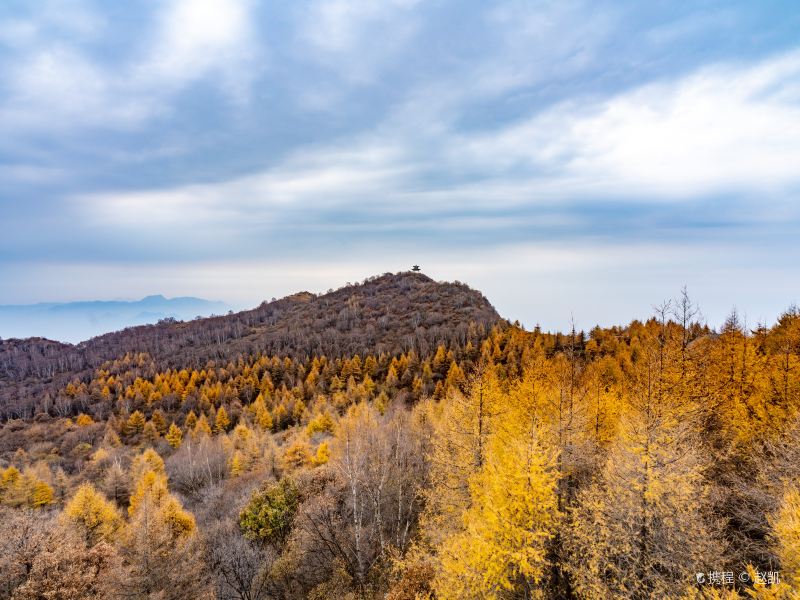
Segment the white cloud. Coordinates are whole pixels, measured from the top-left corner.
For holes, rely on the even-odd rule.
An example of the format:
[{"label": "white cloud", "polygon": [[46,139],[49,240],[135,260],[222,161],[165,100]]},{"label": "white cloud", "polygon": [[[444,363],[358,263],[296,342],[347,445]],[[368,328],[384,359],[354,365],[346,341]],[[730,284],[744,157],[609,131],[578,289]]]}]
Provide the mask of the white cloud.
[{"label": "white cloud", "polygon": [[[132,192],[111,192],[81,197],[88,219],[127,228],[143,223],[167,226],[180,222],[217,228],[225,224],[235,237],[236,226],[257,221],[262,228],[270,227],[300,210],[365,207],[373,216],[437,219],[446,210],[452,229],[478,227],[479,219],[461,218],[458,211],[544,205],[551,209],[541,221],[569,227],[570,208],[554,213],[561,202],[592,202],[610,198],[640,202],[700,199],[721,192],[759,197],[800,184],[796,158],[800,155],[800,106],[793,87],[800,79],[800,54],[790,54],[745,67],[722,65],[705,69],[676,80],[647,85],[600,101],[566,103],[504,128],[466,135],[436,121],[436,111],[421,118],[403,109],[370,133],[299,151],[283,161],[252,175],[214,183]],[[773,202],[774,211],[766,216],[761,202],[750,201],[735,219],[792,218],[798,208]],[[500,218],[491,226],[501,227]]]},{"label": "white cloud", "polygon": [[0,43],[12,47],[22,47],[34,40],[37,33],[36,25],[26,20],[16,19],[6,19],[0,23]]},{"label": "white cloud", "polygon": [[318,46],[330,51],[350,50],[359,44],[366,28],[378,21],[387,22],[399,11],[408,10],[418,4],[418,0],[328,0],[314,2],[308,12],[308,21],[304,34]]},{"label": "white cloud", "polygon": [[65,46],[49,46],[28,55],[6,73],[9,96],[0,106],[0,129],[49,131],[70,129],[88,125],[113,125],[119,128],[127,128],[138,124],[155,113],[158,107],[153,98],[128,93],[123,82],[112,76],[104,69],[75,50]]},{"label": "white cloud", "polygon": [[36,3],[32,3],[24,8],[33,12],[29,17],[17,16],[0,20],[0,43],[17,50],[36,45],[48,40],[67,35],[85,40],[94,38],[105,26],[105,20],[98,14],[92,11],[84,0],[42,0]]},{"label": "white cloud", "polygon": [[63,181],[68,177],[67,171],[57,167],[49,167],[32,164],[19,163],[0,165],[0,180],[28,183],[51,183]]},{"label": "white cloud", "polygon": [[657,46],[666,46],[676,43],[680,43],[686,39],[690,39],[694,36],[702,35],[704,31],[729,29],[736,25],[740,22],[741,17],[736,11],[729,7],[713,8],[704,7],[703,9],[664,23],[660,23],[645,31],[643,36],[644,40]]},{"label": "white cloud", "polygon": [[257,38],[252,26],[251,0],[172,0],[162,12],[146,58],[136,68],[136,77],[145,87],[152,88],[162,86],[168,89],[179,89],[191,82],[210,75],[225,82],[224,91],[239,100],[246,100],[254,75]]},{"label": "white cloud", "polygon": [[800,53],[796,52],[751,65],[716,65],[677,80],[652,83],[601,101],[569,101],[498,131],[469,136],[455,136],[450,160],[498,174],[524,170],[529,192],[549,197],[607,195],[632,198],[689,198],[723,192],[757,191],[768,192],[800,184],[797,158],[800,154]]},{"label": "white cloud", "polygon": [[73,2],[75,10],[62,16],[47,3],[28,20],[17,20],[0,28],[0,41],[5,40],[14,48],[13,58],[0,65],[0,74],[5,80],[5,97],[0,97],[0,129],[7,132],[72,130],[90,127],[129,129],[171,111],[171,97],[198,80],[208,79],[234,102],[247,102],[256,69],[254,61],[259,52],[257,40],[251,26],[251,0],[171,0],[159,4],[152,31],[142,37],[141,46],[133,48],[119,64],[109,65],[83,48],[83,43],[100,35],[104,20],[80,2]]},{"label": "white cloud", "polygon": [[585,16],[595,9],[591,4],[578,0],[565,0],[557,3],[532,8],[529,1],[500,3],[491,7],[485,25],[494,35],[498,47],[469,64],[465,79],[457,89],[476,95],[498,96],[522,88],[530,88],[545,81],[551,84],[569,79],[598,62],[603,55],[601,51],[603,44],[613,37],[617,23],[616,10],[606,7],[601,11],[595,11],[590,19]]},{"label": "white cloud", "polygon": [[370,82],[377,77],[381,68],[398,55],[400,51],[412,38],[420,24],[413,10],[419,4],[419,0],[315,0],[299,10],[298,48],[297,53],[302,60],[310,59],[338,73],[343,79],[357,84]]},{"label": "white cloud", "polygon": [[383,190],[392,194],[408,172],[395,148],[370,144],[349,148],[327,148],[308,151],[291,156],[277,167],[257,174],[216,183],[188,185],[174,188],[84,195],[76,198],[87,219],[126,228],[146,224],[153,226],[170,226],[181,223],[214,226],[241,224],[242,219],[258,218],[262,225],[280,216],[280,210],[332,206],[357,200]]}]

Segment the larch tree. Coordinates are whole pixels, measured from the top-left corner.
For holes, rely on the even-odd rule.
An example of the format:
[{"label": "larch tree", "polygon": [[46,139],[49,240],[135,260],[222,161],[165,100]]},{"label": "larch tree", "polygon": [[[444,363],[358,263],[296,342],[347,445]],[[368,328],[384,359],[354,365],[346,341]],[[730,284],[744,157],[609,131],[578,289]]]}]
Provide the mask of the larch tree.
[{"label": "larch tree", "polygon": [[772,536],[775,552],[780,562],[781,570],[781,575],[785,583],[796,590],[800,590],[800,491],[794,487],[787,490],[783,497],[780,508],[771,523],[773,528]]},{"label": "larch tree", "polygon": [[143,431],[146,421],[144,414],[140,411],[136,409],[129,417],[125,425],[125,430],[128,435],[134,435]]},{"label": "larch tree", "polygon": [[42,508],[51,504],[54,502],[54,492],[51,486],[45,482],[38,479],[34,484],[31,492],[30,503],[33,508]]},{"label": "larch tree", "polygon": [[172,448],[176,449],[180,447],[182,440],[183,434],[180,428],[173,422],[170,426],[168,431],[165,436],[165,438]]},{"label": "larch tree", "polygon": [[165,467],[164,462],[160,455],[152,448],[147,448],[142,453],[137,455],[133,460],[130,467],[130,480],[135,487],[139,480],[146,472],[151,471],[161,475],[165,474]]},{"label": "larch tree", "polygon": [[152,421],[148,421],[145,425],[142,431],[142,439],[147,443],[151,444],[155,444],[159,439],[160,435],[156,427]]},{"label": "larch tree", "polygon": [[527,435],[509,435],[499,431],[492,436],[485,463],[470,481],[470,505],[463,515],[464,529],[441,544],[438,549],[441,568],[434,581],[437,597],[442,599],[525,598],[543,597],[545,580],[549,570],[548,546],[560,522],[556,490],[558,478],[555,454],[542,446],[535,419],[530,419]]},{"label": "larch tree", "polygon": [[193,431],[197,423],[198,418],[194,411],[195,410],[190,410],[188,414],[186,415],[185,419],[184,424],[188,431]]},{"label": "larch tree", "polygon": [[90,484],[82,484],[65,507],[63,517],[65,521],[77,527],[82,533],[87,545],[91,546],[101,541],[108,541],[113,539],[123,523],[120,515],[115,506],[110,502]]},{"label": "larch tree", "polygon": [[433,547],[462,528],[462,516],[470,504],[470,492],[469,483],[472,477],[481,470],[485,462],[489,438],[503,409],[502,397],[498,379],[492,367],[482,365],[471,379],[466,394],[454,389],[444,400],[428,405],[427,410],[434,432],[431,446],[428,451],[430,485],[426,491],[426,505],[422,517],[424,536]]},{"label": "larch tree", "polygon": [[192,431],[192,438],[198,439],[204,436],[210,437],[212,435],[212,431],[207,418],[205,414],[201,414],[201,415],[196,421],[196,423]]},{"label": "larch tree", "polygon": [[214,431],[217,433],[222,433],[226,432],[231,422],[226,410],[224,406],[220,406],[217,412],[215,419]]},{"label": "larch tree", "polygon": [[704,478],[705,465],[698,452],[700,446],[691,421],[686,418],[691,406],[685,399],[675,396],[674,373],[680,373],[669,335],[664,321],[654,324],[654,335],[647,334],[638,347],[636,360],[628,375],[627,389],[619,436],[612,446],[602,473],[591,485],[579,492],[572,513],[567,540],[569,562],[567,566],[578,594],[585,597],[645,599],[655,597],[675,597],[684,589],[691,574],[719,564],[722,541],[717,536],[717,525],[710,515],[707,483]]},{"label": "larch tree", "polygon": [[168,490],[166,474],[154,470],[147,470],[139,478],[129,506],[130,522],[120,537],[120,555],[124,562],[117,584],[122,596],[135,598],[155,596],[173,600],[210,597],[208,579],[201,560],[201,542],[196,533],[195,519]]}]

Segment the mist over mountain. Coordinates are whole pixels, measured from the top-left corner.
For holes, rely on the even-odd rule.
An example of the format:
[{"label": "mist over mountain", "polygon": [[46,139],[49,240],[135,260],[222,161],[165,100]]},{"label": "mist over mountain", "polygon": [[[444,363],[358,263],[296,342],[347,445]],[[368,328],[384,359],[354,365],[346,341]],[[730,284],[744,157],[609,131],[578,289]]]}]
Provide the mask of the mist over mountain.
[{"label": "mist over mountain", "polygon": [[109,332],[132,326],[151,324],[167,318],[186,320],[201,316],[226,313],[230,307],[223,302],[191,297],[166,298],[162,295],[152,295],[136,301],[83,301],[59,303],[40,303],[28,305],[0,305],[0,337],[5,339],[12,338],[43,337],[64,342],[75,343]]}]

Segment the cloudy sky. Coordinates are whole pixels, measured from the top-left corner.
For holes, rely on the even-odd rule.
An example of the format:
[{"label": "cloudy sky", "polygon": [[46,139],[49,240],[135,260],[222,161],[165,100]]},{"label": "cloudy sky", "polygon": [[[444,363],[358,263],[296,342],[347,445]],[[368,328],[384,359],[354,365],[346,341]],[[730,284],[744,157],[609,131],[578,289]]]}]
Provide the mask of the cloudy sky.
[{"label": "cloudy sky", "polygon": [[686,284],[713,326],[735,306],[752,321],[770,320],[800,297],[800,8],[796,2],[474,2],[439,0],[333,0],[327,1],[183,0],[108,2],[97,0],[3,0],[0,17],[0,304],[87,299],[131,299],[153,294],[200,296],[243,307],[302,289],[316,292],[417,263],[435,279],[464,281],[482,290],[504,316],[549,328],[566,327],[572,314],[580,327],[630,321]]}]

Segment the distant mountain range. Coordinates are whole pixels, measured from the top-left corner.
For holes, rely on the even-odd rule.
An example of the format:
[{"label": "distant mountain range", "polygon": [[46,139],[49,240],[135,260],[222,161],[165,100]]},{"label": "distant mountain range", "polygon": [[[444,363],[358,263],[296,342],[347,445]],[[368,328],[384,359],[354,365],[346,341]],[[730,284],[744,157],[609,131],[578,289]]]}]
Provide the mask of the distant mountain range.
[{"label": "distant mountain range", "polygon": [[189,320],[199,316],[205,317],[214,314],[223,314],[230,309],[225,303],[192,297],[166,298],[161,295],[152,295],[137,301],[86,301],[62,303],[41,303],[29,305],[0,305],[0,338],[6,339],[13,338],[43,337],[64,342],[76,343],[109,332],[132,326],[156,323],[163,319]]}]

